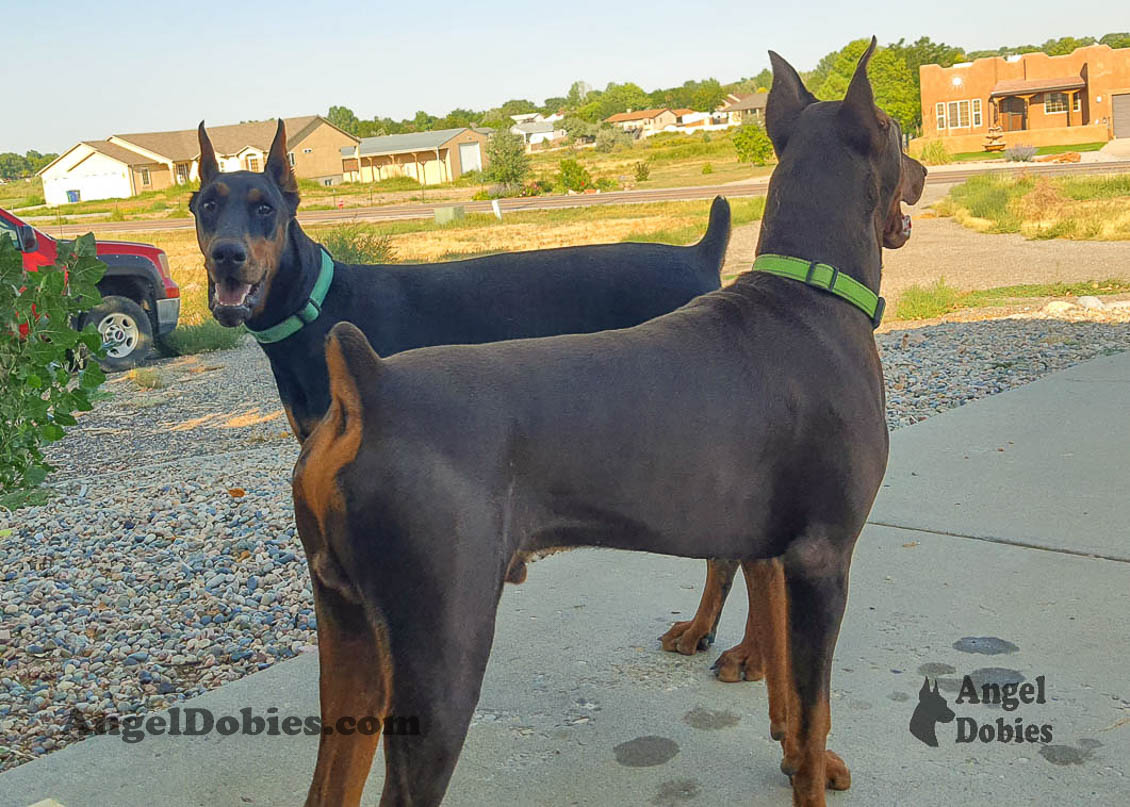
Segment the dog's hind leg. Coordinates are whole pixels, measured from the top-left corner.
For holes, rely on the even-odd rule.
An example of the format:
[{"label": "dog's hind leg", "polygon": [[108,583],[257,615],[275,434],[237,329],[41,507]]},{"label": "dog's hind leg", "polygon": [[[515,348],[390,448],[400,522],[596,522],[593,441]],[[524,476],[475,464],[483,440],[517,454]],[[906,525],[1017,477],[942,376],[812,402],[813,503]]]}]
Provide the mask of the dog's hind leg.
[{"label": "dog's hind leg", "polygon": [[825,807],[824,788],[845,789],[850,785],[850,775],[839,757],[826,749],[826,740],[830,727],[830,680],[834,650],[846,603],[851,546],[844,548],[824,538],[806,538],[794,543],[784,558],[783,574],[787,615],[787,696],[788,718],[781,769],[792,778],[794,807]]},{"label": "dog's hind leg", "polygon": [[663,649],[670,652],[678,652],[684,655],[693,655],[698,651],[708,649],[714,641],[723,606],[732,584],[739,562],[726,560],[708,560],[706,580],[698,608],[692,620],[677,622],[660,638]]},{"label": "dog's hind leg", "polygon": [[314,575],[313,587],[318,627],[322,732],[320,736],[316,769],[306,802],[307,807],[358,805],[388,709],[391,684],[390,660],[382,628],[373,625],[361,605],[349,601]]}]

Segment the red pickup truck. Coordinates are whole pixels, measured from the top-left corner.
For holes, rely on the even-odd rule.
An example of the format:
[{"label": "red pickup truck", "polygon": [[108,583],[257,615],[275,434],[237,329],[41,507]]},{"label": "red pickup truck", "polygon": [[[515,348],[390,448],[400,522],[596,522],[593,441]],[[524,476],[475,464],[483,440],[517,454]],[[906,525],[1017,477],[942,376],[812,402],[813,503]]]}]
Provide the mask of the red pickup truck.
[{"label": "red pickup truck", "polygon": [[[78,328],[93,322],[102,336],[107,351],[102,365],[109,370],[128,369],[143,361],[152,351],[154,337],[167,334],[176,327],[180,309],[180,290],[171,277],[166,252],[152,245],[113,241],[97,241],[97,256],[109,267],[98,285],[102,298],[102,303],[82,316]],[[59,242],[0,207],[0,237],[10,237],[23,254],[24,268],[29,271],[54,263]]]}]

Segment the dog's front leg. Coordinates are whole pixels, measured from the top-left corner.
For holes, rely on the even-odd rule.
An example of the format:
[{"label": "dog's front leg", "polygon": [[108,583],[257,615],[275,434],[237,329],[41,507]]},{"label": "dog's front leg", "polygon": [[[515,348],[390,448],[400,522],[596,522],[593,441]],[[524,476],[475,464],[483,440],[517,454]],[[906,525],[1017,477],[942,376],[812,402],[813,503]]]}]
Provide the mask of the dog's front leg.
[{"label": "dog's front leg", "polygon": [[685,655],[693,655],[698,651],[708,649],[715,639],[718,623],[738,565],[737,561],[721,560],[707,560],[707,575],[699,605],[692,620],[676,622],[660,639],[663,649],[669,652],[673,651]]},{"label": "dog's front leg", "polygon": [[788,721],[782,770],[791,775],[794,807],[825,807],[825,786],[843,790],[850,785],[850,775],[838,756],[826,749],[826,740],[830,727],[830,679],[834,650],[847,599],[851,544],[845,549],[824,538],[810,538],[795,542],[783,559],[784,590],[787,609],[787,690]]},{"label": "dog's front leg", "polygon": [[318,626],[322,733],[320,737],[316,768],[306,802],[307,807],[349,807],[359,804],[388,708],[390,693],[391,660],[381,631],[370,623],[362,606],[345,599],[337,590],[328,587],[314,574],[313,589]]}]

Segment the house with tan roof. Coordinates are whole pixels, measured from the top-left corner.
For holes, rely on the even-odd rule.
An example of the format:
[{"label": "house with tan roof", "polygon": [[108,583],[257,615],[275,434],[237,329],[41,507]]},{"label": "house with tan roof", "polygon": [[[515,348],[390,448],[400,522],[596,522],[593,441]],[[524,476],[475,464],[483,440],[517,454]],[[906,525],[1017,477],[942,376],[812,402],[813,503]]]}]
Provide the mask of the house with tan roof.
[{"label": "house with tan roof", "polygon": [[[128,197],[197,180],[199,149],[196,128],[184,130],[113,135],[102,141],[81,141],[40,171],[47,203],[52,205],[86,200]],[[360,141],[317,115],[285,119],[289,160],[299,178],[334,184],[341,181],[340,149],[345,146],[354,146]],[[276,122],[272,120],[208,128],[222,171],[250,170],[261,171],[276,130]]]},{"label": "house with tan roof", "polygon": [[725,116],[728,124],[732,126],[753,123],[764,125],[764,113],[769,93],[763,92],[755,92],[741,95],[734,94],[728,95],[725,101],[716,111],[717,115]]},{"label": "house with tan roof", "polygon": [[647,137],[653,134],[663,131],[665,127],[675,125],[677,118],[676,114],[670,108],[654,108],[656,109],[631,110],[621,113],[614,114],[605,119],[605,122],[618,127],[627,132],[635,134],[639,137]]}]

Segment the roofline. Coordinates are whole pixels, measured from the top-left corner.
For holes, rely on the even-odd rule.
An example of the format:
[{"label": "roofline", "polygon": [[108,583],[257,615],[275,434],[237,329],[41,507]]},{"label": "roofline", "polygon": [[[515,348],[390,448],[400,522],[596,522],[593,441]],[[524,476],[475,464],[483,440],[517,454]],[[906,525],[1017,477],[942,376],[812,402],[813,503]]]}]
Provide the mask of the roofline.
[{"label": "roofline", "polygon": [[[66,150],[45,166],[36,172],[35,176],[41,176],[42,174],[80,146],[87,145],[84,141],[80,141],[70,148]],[[90,148],[94,147],[86,146]]]}]

